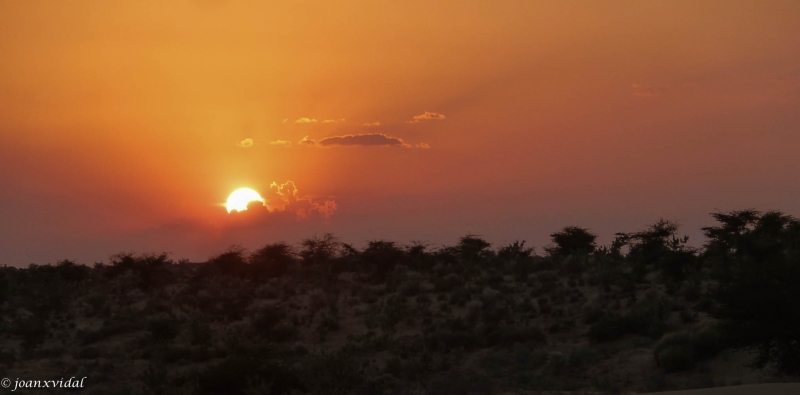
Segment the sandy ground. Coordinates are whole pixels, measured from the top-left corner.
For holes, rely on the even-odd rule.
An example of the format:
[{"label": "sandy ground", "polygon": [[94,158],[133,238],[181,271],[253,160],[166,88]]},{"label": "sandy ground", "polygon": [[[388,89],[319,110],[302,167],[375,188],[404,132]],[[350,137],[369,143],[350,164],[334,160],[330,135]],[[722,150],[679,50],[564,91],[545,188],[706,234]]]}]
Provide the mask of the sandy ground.
[{"label": "sandy ground", "polygon": [[692,390],[660,392],[649,394],[670,395],[800,395],[800,383],[772,383],[770,384],[757,384],[734,386]]}]

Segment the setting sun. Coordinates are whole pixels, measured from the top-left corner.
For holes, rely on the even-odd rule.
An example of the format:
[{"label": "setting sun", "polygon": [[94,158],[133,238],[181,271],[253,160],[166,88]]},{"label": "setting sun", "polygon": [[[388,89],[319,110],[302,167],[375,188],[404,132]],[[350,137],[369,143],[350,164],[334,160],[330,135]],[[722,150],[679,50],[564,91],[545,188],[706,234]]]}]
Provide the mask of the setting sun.
[{"label": "setting sun", "polygon": [[239,211],[247,210],[248,203],[255,201],[264,202],[264,199],[255,190],[248,188],[240,188],[231,193],[226,202],[226,208],[229,213],[234,210]]}]

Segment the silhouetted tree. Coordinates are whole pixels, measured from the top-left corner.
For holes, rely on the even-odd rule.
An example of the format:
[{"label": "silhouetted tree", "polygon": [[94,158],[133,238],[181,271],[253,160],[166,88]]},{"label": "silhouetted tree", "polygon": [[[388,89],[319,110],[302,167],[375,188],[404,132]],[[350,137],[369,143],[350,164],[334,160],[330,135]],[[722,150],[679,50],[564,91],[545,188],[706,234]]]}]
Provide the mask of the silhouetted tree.
[{"label": "silhouetted tree", "polygon": [[401,263],[405,257],[405,253],[397,246],[395,242],[383,240],[375,240],[368,242],[367,246],[362,253],[361,257],[368,267],[367,270],[372,271],[375,281],[385,281],[387,274],[391,272],[397,265]]},{"label": "silhouetted tree", "polygon": [[678,224],[674,222],[661,219],[643,231],[631,233],[618,233],[613,247],[619,250],[623,245],[628,245],[630,249],[626,258],[633,268],[633,272],[637,279],[642,279],[646,274],[650,264],[661,273],[666,280],[674,283],[682,281],[690,271],[697,269],[696,249],[688,246],[688,236],[681,237],[677,236]]},{"label": "silhouetted tree", "polygon": [[236,246],[231,246],[223,253],[209,260],[207,264],[214,272],[225,275],[242,276],[246,274],[247,270],[247,263],[246,252],[242,247]]},{"label": "silhouetted tree", "polygon": [[478,235],[469,234],[460,238],[457,248],[462,258],[471,261],[489,257],[493,255],[493,251],[490,250],[491,244]]},{"label": "silhouetted tree", "polygon": [[294,261],[294,253],[291,246],[282,241],[277,243],[268,244],[256,251],[249,257],[250,271],[255,279],[261,280],[284,275],[288,272],[289,268]]},{"label": "silhouetted tree", "polygon": [[511,265],[511,269],[518,281],[525,281],[530,273],[534,272],[534,260],[533,258],[534,248],[524,248],[525,242],[524,240],[521,242],[517,241],[502,248],[498,252],[498,258],[502,261]]},{"label": "silhouetted tree", "polygon": [[588,254],[593,252],[596,247],[595,239],[598,237],[584,228],[573,226],[569,226],[560,231],[550,235],[555,246],[547,248],[546,251],[552,255],[556,255],[564,257],[575,254]]},{"label": "silhouetted tree", "polygon": [[714,214],[720,226],[703,228],[709,240],[705,257],[726,264],[725,270],[715,272],[718,284],[711,292],[719,306],[711,312],[715,317],[720,319],[735,346],[754,348],[758,353],[753,365],[759,369],[771,364],[784,373],[800,374],[800,285],[800,221],[779,212],[769,212],[761,214],[752,210],[747,210],[725,214]]},{"label": "silhouetted tree", "polygon": [[341,249],[341,244],[335,236],[331,233],[327,233],[321,237],[316,236],[306,239],[301,242],[301,248],[300,255],[305,265],[314,265],[326,263],[337,257]]}]

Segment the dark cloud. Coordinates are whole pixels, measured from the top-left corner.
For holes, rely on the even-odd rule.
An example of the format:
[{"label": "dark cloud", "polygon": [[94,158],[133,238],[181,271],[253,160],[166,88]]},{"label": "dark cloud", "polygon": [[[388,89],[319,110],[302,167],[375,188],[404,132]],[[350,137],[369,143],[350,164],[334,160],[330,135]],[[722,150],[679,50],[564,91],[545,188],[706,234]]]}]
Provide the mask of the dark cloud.
[{"label": "dark cloud", "polygon": [[402,139],[378,133],[371,134],[367,134],[347,135],[327,137],[319,141],[319,146],[332,146],[336,145],[347,146],[380,146],[403,147],[411,147],[402,140]]}]

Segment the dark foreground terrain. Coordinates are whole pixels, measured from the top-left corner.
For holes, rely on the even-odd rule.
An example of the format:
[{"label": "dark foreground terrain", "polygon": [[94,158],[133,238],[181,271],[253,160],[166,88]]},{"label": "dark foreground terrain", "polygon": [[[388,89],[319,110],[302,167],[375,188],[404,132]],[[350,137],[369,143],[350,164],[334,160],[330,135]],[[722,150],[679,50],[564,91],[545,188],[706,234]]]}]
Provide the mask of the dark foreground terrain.
[{"label": "dark foreground terrain", "polygon": [[[64,261],[54,265],[0,268],[0,377],[16,381],[85,378],[83,393],[106,394],[473,394],[558,392],[593,393],[648,392],[767,382],[798,382],[800,365],[800,221],[777,212],[747,211],[714,214],[718,225],[704,229],[707,239],[702,249],[690,248],[674,224],[663,220],[639,232],[618,234],[612,245],[597,247],[593,233],[572,226],[552,235],[553,243],[539,255],[521,242],[496,248],[474,234],[462,237],[457,245],[435,248],[422,244],[401,246],[389,241],[373,240],[361,251],[328,235],[307,239],[296,248],[279,242],[251,252],[233,248],[203,263],[174,262],[166,255],[120,254],[92,267]],[[49,388],[32,392],[60,393],[68,390]]]}]

